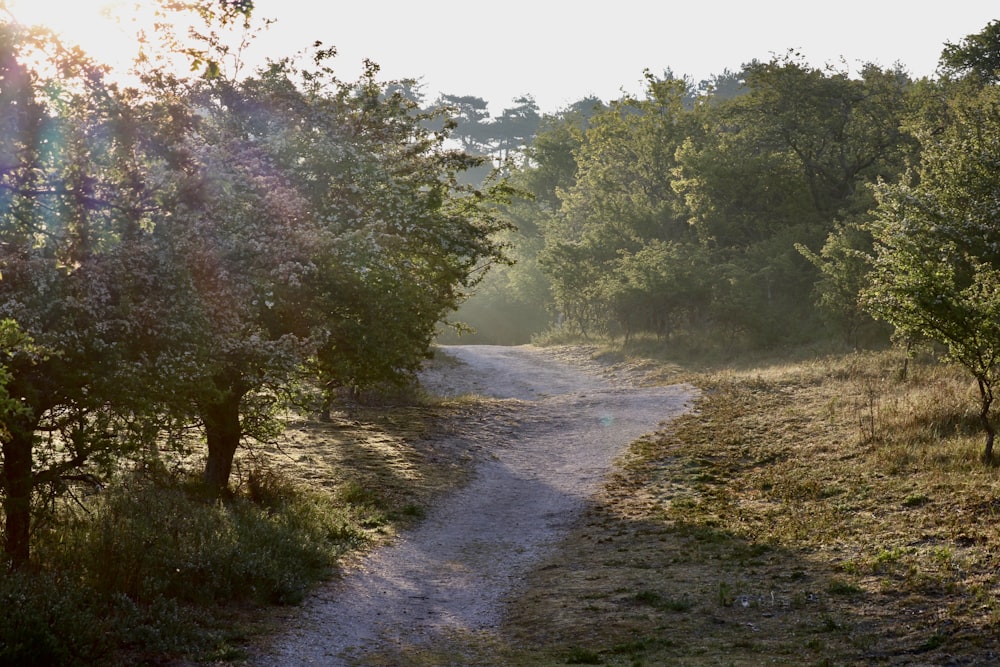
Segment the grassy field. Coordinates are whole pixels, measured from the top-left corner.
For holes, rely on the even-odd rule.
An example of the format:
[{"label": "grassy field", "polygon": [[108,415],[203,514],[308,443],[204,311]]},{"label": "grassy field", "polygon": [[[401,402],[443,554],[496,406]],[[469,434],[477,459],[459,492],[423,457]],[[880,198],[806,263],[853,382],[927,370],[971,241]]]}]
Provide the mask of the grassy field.
[{"label": "grassy field", "polygon": [[551,560],[535,570],[506,627],[505,663],[527,665],[987,665],[1000,663],[1000,526],[1000,472],[982,463],[975,386],[960,369],[935,363],[910,363],[906,379],[898,353],[828,357],[795,363],[765,362],[744,368],[681,375],[703,390],[697,409],[664,432],[637,443],[588,515]]},{"label": "grassy field", "polygon": [[960,369],[928,360],[910,362],[904,378],[902,356],[886,352],[748,364],[743,367],[693,372],[664,364],[662,380],[694,382],[703,392],[696,411],[634,445],[585,517],[549,561],[539,564],[513,603],[500,637],[455,637],[453,643],[399,656],[372,656],[370,665],[560,665],[991,665],[1000,663],[1000,526],[1000,469],[981,463],[983,439],[976,412],[977,388]]},{"label": "grassy field", "polygon": [[[368,656],[367,665],[625,665],[1000,665],[1000,468],[983,464],[976,387],[960,369],[928,360],[911,361],[905,378],[899,353],[855,354],[701,369],[604,352],[599,361],[638,368],[656,382],[692,382],[702,391],[694,412],[633,445],[593,504],[549,560],[538,564],[510,603],[510,614],[498,635],[453,637],[451,642],[406,653]],[[356,407],[328,422],[292,421],[283,439],[245,454],[235,472],[236,498],[225,506],[201,502],[181,485],[124,487],[81,514],[81,525],[40,535],[37,551],[50,587],[29,593],[11,578],[1,592],[0,630],[36,644],[7,647],[5,655],[38,655],[39,641],[53,655],[75,655],[59,664],[94,664],[87,656],[155,661],[177,656],[198,664],[244,665],[250,646],[296,616],[295,604],[317,580],[334,575],[331,562],[345,563],[419,519],[441,494],[463,483],[478,457],[477,434],[518,418],[509,402],[467,399]],[[150,551],[149,546],[176,532],[176,546]],[[128,638],[136,646],[115,646],[116,637]],[[114,578],[123,572],[137,575],[126,581]]]}]

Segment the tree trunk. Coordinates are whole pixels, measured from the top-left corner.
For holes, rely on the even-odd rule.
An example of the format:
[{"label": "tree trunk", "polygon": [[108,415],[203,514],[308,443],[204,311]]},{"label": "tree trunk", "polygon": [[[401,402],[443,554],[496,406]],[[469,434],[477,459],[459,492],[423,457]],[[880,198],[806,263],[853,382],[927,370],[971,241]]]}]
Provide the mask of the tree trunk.
[{"label": "tree trunk", "polygon": [[988,463],[992,463],[993,459],[993,448],[995,437],[995,430],[989,418],[989,412],[993,399],[992,386],[983,378],[977,378],[981,397],[981,407],[980,418],[987,435],[983,458],[984,462]]},{"label": "tree trunk", "polygon": [[5,542],[4,549],[12,568],[17,569],[27,564],[30,557],[31,505],[33,486],[32,474],[34,433],[37,422],[8,424],[9,437],[3,442],[3,482],[5,494],[3,504],[5,519]]},{"label": "tree trunk", "polygon": [[204,405],[202,409],[202,418],[205,426],[208,454],[203,479],[211,491],[220,496],[227,492],[235,454],[240,442],[242,434],[240,418],[241,393],[233,391],[217,402]]}]

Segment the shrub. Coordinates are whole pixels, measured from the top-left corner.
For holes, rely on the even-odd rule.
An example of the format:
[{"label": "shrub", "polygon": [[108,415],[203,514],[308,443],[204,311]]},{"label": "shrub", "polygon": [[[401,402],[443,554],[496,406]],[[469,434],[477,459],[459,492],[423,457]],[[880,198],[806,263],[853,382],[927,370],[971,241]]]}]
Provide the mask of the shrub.
[{"label": "shrub", "polygon": [[359,546],[366,538],[332,497],[296,486],[278,474],[259,476],[253,500],[240,495],[224,500],[206,498],[197,485],[180,481],[129,476],[85,502],[86,512],[63,520],[39,536],[36,557],[39,572],[4,578],[0,587],[0,665],[71,665],[115,662],[124,654],[144,653],[161,655],[206,650],[220,639],[208,623],[212,609],[235,603],[293,604],[300,601],[314,583],[328,576],[342,551]]}]

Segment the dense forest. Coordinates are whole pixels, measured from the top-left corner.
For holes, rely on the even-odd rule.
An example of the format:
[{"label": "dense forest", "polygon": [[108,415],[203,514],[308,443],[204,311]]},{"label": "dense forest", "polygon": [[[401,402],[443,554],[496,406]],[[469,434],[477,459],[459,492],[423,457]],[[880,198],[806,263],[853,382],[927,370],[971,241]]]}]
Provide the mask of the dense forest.
[{"label": "dense forest", "polygon": [[[484,100],[450,98],[463,111],[456,131],[469,151],[490,156],[522,194],[504,210],[516,230],[509,238],[518,263],[492,273],[460,313],[484,342],[522,343],[537,335],[614,336],[627,342],[640,334],[677,344],[728,349],[784,345],[836,338],[853,347],[885,342],[894,329],[871,317],[888,313],[857,297],[866,287],[877,292],[889,276],[872,271],[875,260],[883,267],[893,249],[885,225],[899,216],[899,199],[912,193],[935,199],[948,180],[961,181],[954,158],[988,149],[996,77],[991,73],[999,46],[996,24],[943,50],[938,79],[913,80],[903,67],[863,66],[856,76],[837,69],[811,67],[794,51],[766,62],[752,62],[703,82],[648,72],[645,96],[611,101],[584,99],[556,114],[541,116],[528,98],[493,120],[486,118]],[[936,210],[934,216],[960,216],[980,228],[985,211],[968,209],[952,196],[950,211]],[[985,182],[967,204],[990,195]]]},{"label": "dense forest", "polygon": [[535,337],[640,340],[696,351],[784,346],[836,340],[850,347],[931,341],[944,345],[978,380],[987,431],[1000,350],[1000,87],[1000,22],[943,49],[938,78],[913,80],[902,67],[865,66],[857,74],[808,66],[798,53],[743,65],[702,82],[647,72],[645,95],[608,101],[588,98],[545,116],[528,96],[493,119],[481,98],[449,94],[427,103],[415,81],[381,81],[374,63],[356,82],[337,79],[333,50],[315,44],[304,58],[279,60],[247,76],[229,76],[216,29],[250,27],[252,3],[179,3],[202,24],[202,42],[172,47],[194,65],[185,77],[149,58],[139,64],[137,83],[116,83],[101,65],[39,29],[0,23],[0,431],[4,553],[12,570],[31,565],[34,529],[83,489],[99,489],[131,467],[152,467],[172,448],[190,447],[192,432],[203,449],[201,479],[213,496],[225,497],[240,442],[274,433],[288,409],[321,411],[349,391],[410,382],[438,339],[480,341],[519,344]]}]

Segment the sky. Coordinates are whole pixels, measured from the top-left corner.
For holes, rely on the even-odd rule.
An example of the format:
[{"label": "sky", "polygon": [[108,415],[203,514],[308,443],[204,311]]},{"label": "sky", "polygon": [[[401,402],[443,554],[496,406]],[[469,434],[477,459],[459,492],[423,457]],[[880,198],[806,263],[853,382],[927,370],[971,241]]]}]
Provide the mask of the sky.
[{"label": "sky", "polygon": [[[950,0],[946,3],[915,3],[910,0],[845,0],[813,4],[805,11],[802,0],[692,0],[688,2],[645,0],[613,0],[597,3],[556,0],[505,0],[501,2],[470,2],[466,0],[255,0],[257,17],[275,19],[275,23],[256,40],[246,58],[253,65],[268,56],[290,55],[318,40],[339,50],[334,65],[341,79],[351,79],[359,73],[365,57],[379,64],[385,79],[412,78],[420,81],[428,101],[442,93],[483,97],[495,115],[522,95],[532,95],[543,112],[555,112],[591,94],[607,101],[624,93],[641,93],[644,70],[691,76],[696,82],[755,59],[765,61],[794,49],[815,67],[830,63],[853,71],[868,61],[887,67],[900,63],[913,77],[933,76],[943,45],[981,31],[990,21],[1000,18],[1000,6],[989,0]],[[45,22],[91,50],[112,53],[133,46],[110,20],[137,0],[6,0],[23,22]]]}]

